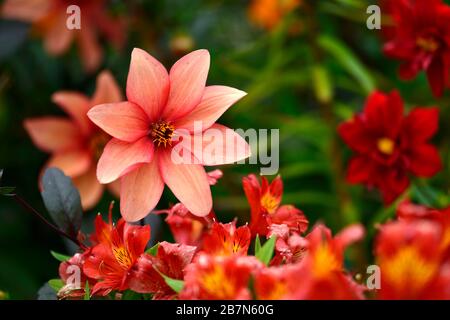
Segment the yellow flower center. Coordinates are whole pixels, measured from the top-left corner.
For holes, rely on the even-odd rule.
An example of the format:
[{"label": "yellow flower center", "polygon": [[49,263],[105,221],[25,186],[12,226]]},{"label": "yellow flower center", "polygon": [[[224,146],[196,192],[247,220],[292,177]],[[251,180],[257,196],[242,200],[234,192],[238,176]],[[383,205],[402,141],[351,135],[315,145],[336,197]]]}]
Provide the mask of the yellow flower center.
[{"label": "yellow flower center", "polygon": [[233,284],[227,277],[222,267],[214,266],[212,270],[203,275],[201,279],[201,284],[204,290],[208,292],[211,295],[219,299],[227,299],[232,298],[235,292],[235,288]]},{"label": "yellow flower center", "polygon": [[431,38],[429,38],[419,37],[416,42],[417,46],[424,50],[424,51],[432,53],[436,51],[439,47],[439,43],[435,40]]},{"label": "yellow flower center", "polygon": [[123,247],[115,247],[112,249],[115,259],[116,257],[116,260],[123,268],[128,269],[132,266],[133,263],[131,255],[129,251]]},{"label": "yellow flower center", "polygon": [[388,281],[398,288],[407,288],[413,292],[416,292],[425,286],[434,276],[438,268],[437,264],[431,261],[427,261],[415,247],[411,246],[402,247],[394,256],[381,260],[380,264],[382,275]]},{"label": "yellow flower center", "polygon": [[387,155],[391,155],[394,151],[395,147],[395,144],[393,140],[388,138],[382,138],[378,140],[377,145],[379,151]]},{"label": "yellow flower center", "polygon": [[324,278],[328,276],[332,271],[340,270],[340,264],[335,255],[329,248],[328,244],[323,243],[313,252],[314,266],[313,270],[314,274],[317,278]]},{"label": "yellow flower center", "polygon": [[159,121],[161,122],[154,123],[152,126],[150,135],[153,140],[153,141],[158,147],[162,145],[165,147],[168,145],[171,146],[172,144],[172,138],[175,130],[174,126],[169,123],[164,121]]},{"label": "yellow flower center", "polygon": [[275,212],[279,205],[279,199],[278,199],[270,194],[270,192],[266,192],[261,198],[260,202],[262,207],[270,214],[276,213]]}]

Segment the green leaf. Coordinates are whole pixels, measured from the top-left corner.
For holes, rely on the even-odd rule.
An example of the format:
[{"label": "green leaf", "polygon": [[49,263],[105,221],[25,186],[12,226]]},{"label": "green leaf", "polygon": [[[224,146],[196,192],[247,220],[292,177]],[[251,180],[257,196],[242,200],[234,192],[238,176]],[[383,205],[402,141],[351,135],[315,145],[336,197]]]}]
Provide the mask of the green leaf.
[{"label": "green leaf", "polygon": [[273,236],[267,240],[258,251],[259,252],[255,253],[256,258],[257,258],[267,266],[272,258],[275,246],[276,238],[277,237]]},{"label": "green leaf", "polygon": [[45,171],[42,181],[43,189],[41,193],[45,205],[54,222],[63,230],[72,236],[76,237],[81,227],[82,217],[83,214],[81,204],[80,195],[78,191],[74,186],[70,178],[64,175],[62,171],[56,168],[50,168]]},{"label": "green leaf", "polygon": [[90,300],[90,292],[89,283],[87,280],[85,286],[85,291],[84,300]]},{"label": "green leaf", "polygon": [[145,251],[145,253],[149,254],[153,256],[156,256],[159,246],[159,243],[156,243],[155,245]]},{"label": "green leaf", "polygon": [[70,259],[72,257],[65,255],[61,254],[54,251],[50,251],[51,255],[57,260],[61,262],[64,262]]},{"label": "green leaf", "polygon": [[333,98],[333,87],[329,75],[327,71],[323,66],[317,65],[312,70],[312,75],[313,85],[316,97],[319,102],[326,104],[331,102]]},{"label": "green leaf", "polygon": [[375,84],[373,79],[369,72],[352,51],[336,38],[327,36],[321,36],[318,40],[319,46],[333,56],[348,73],[352,75],[367,93],[372,92],[375,88]]},{"label": "green leaf", "polygon": [[60,279],[52,279],[48,281],[49,286],[56,292],[57,292],[64,286],[64,282]]},{"label": "green leaf", "polygon": [[122,296],[122,300],[141,300],[142,296],[142,295],[138,293],[131,290],[127,290],[123,292]]},{"label": "green leaf", "polygon": [[8,187],[4,186],[6,187],[0,187],[0,195],[6,196],[10,196],[13,195],[14,191],[15,191],[15,187]]},{"label": "green leaf", "polygon": [[257,234],[255,240],[255,255],[256,257],[259,253],[261,249],[261,244],[259,236],[259,234]]},{"label": "green leaf", "polygon": [[181,292],[184,286],[184,281],[182,280],[174,279],[169,277],[165,275],[161,272],[155,267],[154,268],[163,278],[168,286],[177,293]]}]

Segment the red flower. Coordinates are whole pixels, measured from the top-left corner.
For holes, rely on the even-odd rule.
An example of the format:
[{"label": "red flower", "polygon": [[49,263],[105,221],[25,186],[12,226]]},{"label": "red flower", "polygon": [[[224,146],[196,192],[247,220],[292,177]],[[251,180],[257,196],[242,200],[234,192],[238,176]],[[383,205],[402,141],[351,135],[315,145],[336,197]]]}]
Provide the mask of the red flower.
[{"label": "red flower", "polygon": [[297,233],[293,232],[289,232],[289,228],[285,225],[280,225],[272,224],[270,227],[270,231],[267,237],[271,237],[273,235],[277,237],[276,241],[275,250],[275,255],[270,263],[272,266],[290,263],[294,263],[299,262],[303,258],[308,246],[308,241]]},{"label": "red flower", "polygon": [[96,232],[95,239],[100,242],[93,247],[86,259],[83,268],[85,274],[89,277],[98,280],[92,290],[92,294],[108,295],[112,290],[118,290],[122,291],[129,288],[130,275],[130,271],[135,265],[138,259],[144,252],[146,246],[150,238],[150,225],[139,226],[128,224],[122,218],[118,221],[117,226],[112,226],[111,220],[108,224],[102,222],[100,214],[96,219]]},{"label": "red flower", "polygon": [[180,294],[180,299],[198,299],[213,300],[217,299],[224,300],[235,300],[233,299],[244,300],[251,299],[251,294],[248,287],[251,274],[262,268],[262,264],[254,257],[248,256],[234,255],[225,257],[223,256],[213,256],[203,253],[199,253],[194,260],[186,269],[184,288]]},{"label": "red flower", "polygon": [[449,80],[450,60],[450,7],[440,0],[400,0],[396,1],[388,1],[385,9],[391,16],[394,22],[394,26],[386,29],[385,35],[387,36],[388,40],[384,46],[384,51],[387,56],[403,61],[399,70],[399,74],[402,79],[407,80],[414,78],[422,69],[426,72],[430,85],[435,96],[441,96]]},{"label": "red flower", "polygon": [[236,221],[225,224],[214,222],[208,234],[206,234],[203,240],[203,250],[210,255],[219,255],[226,256],[236,254],[246,255],[250,244],[251,234],[249,227],[247,225],[236,228]]},{"label": "red flower", "polygon": [[196,250],[195,247],[178,244],[173,244],[165,242],[161,242],[158,247],[157,255],[155,257],[148,254],[141,255],[131,273],[129,287],[134,291],[141,293],[153,293],[153,299],[172,299],[177,294],[166,283],[160,273],[161,273],[173,279],[177,279],[182,280],[184,276],[183,272],[185,268],[191,261]]},{"label": "red flower", "polygon": [[442,253],[441,249],[442,231],[438,224],[428,221],[398,221],[386,224],[381,229],[376,242],[376,250],[377,262],[381,271],[381,287],[377,297],[383,299],[450,299],[450,265],[442,263]]},{"label": "red flower", "polygon": [[261,177],[262,184],[260,185],[256,176],[252,174],[243,178],[243,187],[251,208],[251,217],[250,228],[254,237],[257,234],[266,236],[269,231],[269,225],[274,224],[285,224],[293,231],[303,232],[307,229],[308,221],[302,211],[290,205],[284,205],[280,206],[283,189],[283,184],[280,176],[278,176],[269,184],[265,177]]},{"label": "red flower", "polygon": [[397,91],[388,94],[384,94],[380,92],[375,92],[369,96],[362,114],[355,115],[354,118],[340,125],[338,129],[339,133],[343,139],[356,154],[350,161],[347,178],[350,183],[360,183],[380,189],[386,206],[391,203],[409,186],[409,175],[424,177],[430,177],[437,173],[442,167],[440,157],[436,148],[428,142],[438,129],[438,108],[414,108],[407,116],[403,116],[403,102]]},{"label": "red flower", "polygon": [[308,243],[308,250],[301,262],[298,265],[297,274],[297,280],[293,279],[289,280],[300,284],[296,292],[290,295],[290,298],[299,299],[362,299],[364,288],[353,281],[352,279],[343,269],[344,250],[350,244],[362,238],[365,230],[359,225],[355,225],[348,227],[333,238],[329,229],[322,225],[318,225],[307,237]]},{"label": "red flower", "polygon": [[95,284],[95,279],[89,278],[83,273],[83,266],[87,255],[90,249],[83,253],[77,253],[72,257],[68,260],[61,263],[59,267],[59,275],[61,279],[65,284],[58,292],[58,297],[61,299],[73,298],[77,299],[81,298],[85,296],[85,286],[87,281],[89,283],[89,287],[93,287]]},{"label": "red flower", "polygon": [[284,265],[280,266],[260,269],[256,272],[254,285],[256,298],[260,300],[281,300],[290,299],[294,293],[298,290],[299,284],[299,278],[297,274],[299,268],[295,265]]}]

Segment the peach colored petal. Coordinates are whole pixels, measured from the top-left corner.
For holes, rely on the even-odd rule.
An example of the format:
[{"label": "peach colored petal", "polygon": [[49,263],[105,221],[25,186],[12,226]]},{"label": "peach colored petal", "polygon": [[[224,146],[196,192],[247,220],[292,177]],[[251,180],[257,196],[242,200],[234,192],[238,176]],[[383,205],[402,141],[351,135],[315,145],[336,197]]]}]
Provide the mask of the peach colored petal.
[{"label": "peach colored petal", "polygon": [[95,166],[92,166],[86,173],[78,177],[73,179],[73,183],[77,188],[79,190],[83,209],[87,210],[91,209],[98,203],[102,196],[104,188],[97,180],[95,170]]},{"label": "peach colored petal", "polygon": [[129,72],[127,82],[126,92],[128,100],[137,104],[145,111],[151,120],[157,120],[160,116],[168,97],[169,91],[169,77],[167,71],[162,64],[146,52],[138,48],[134,48],[132,52]]},{"label": "peach colored petal", "polygon": [[51,2],[47,0],[6,0],[3,5],[1,9],[1,16],[5,18],[11,19],[15,19],[25,21],[34,22],[41,19],[48,14],[51,6]]},{"label": "peach colored petal", "polygon": [[137,169],[129,173],[121,178],[121,195],[120,202],[121,214],[125,220],[131,222],[139,220],[145,217],[154,209],[161,197],[164,188],[164,184],[159,172],[157,161],[155,160],[147,164],[143,165]]},{"label": "peach colored petal", "polygon": [[153,143],[146,137],[144,137],[133,143],[124,142],[117,139],[111,139],[105,147],[103,153],[98,162],[97,171],[97,176],[100,183],[105,184],[112,182],[133,169],[137,166],[144,163],[148,163],[152,160],[154,151]]},{"label": "peach colored petal", "polygon": [[73,30],[69,30],[66,26],[67,17],[65,12],[57,15],[54,20],[52,25],[46,33],[44,40],[44,46],[47,52],[52,55],[60,55],[66,52],[69,48],[74,38],[75,33]]},{"label": "peach colored petal", "polygon": [[159,168],[164,181],[172,191],[177,198],[184,204],[189,211],[198,216],[205,216],[209,214],[212,208],[212,199],[210,187],[208,182],[208,178],[203,166],[196,164],[175,164],[171,158],[171,149],[165,150],[157,150],[157,158],[159,161]]},{"label": "peach colored petal", "polygon": [[117,180],[112,182],[106,185],[107,188],[109,192],[117,198],[121,197],[120,196],[120,179]]},{"label": "peach colored petal", "polygon": [[177,61],[170,70],[170,91],[168,101],[163,113],[163,118],[170,120],[175,120],[191,112],[200,102],[204,91],[210,64],[210,56],[207,50],[201,49],[203,50],[197,50],[186,55]]},{"label": "peach colored petal", "polygon": [[90,103],[88,98],[84,95],[77,92],[65,91],[60,91],[52,94],[52,101],[59,106],[72,117],[76,123],[80,126],[81,130],[84,134],[88,134],[92,130],[93,126],[86,114],[90,107]]},{"label": "peach colored petal", "polygon": [[194,121],[201,121],[202,128],[205,130],[215,123],[220,116],[232,105],[246,95],[246,93],[237,89],[225,86],[207,86],[205,89],[202,99],[192,112],[185,116],[174,122],[175,128],[182,128],[190,130],[192,133],[194,130]]},{"label": "peach colored petal", "polygon": [[48,152],[53,152],[66,150],[80,146],[82,142],[82,137],[76,125],[71,120],[60,117],[40,117],[42,118],[26,119],[24,122],[24,126],[36,146],[42,150]]},{"label": "peach colored petal", "polygon": [[[198,160],[200,164],[210,166],[229,164],[248,158],[251,154],[250,146],[248,144],[244,139],[233,130],[225,126],[218,124],[214,124],[202,133],[195,133],[186,138],[186,134],[180,134],[183,138],[182,142],[184,150],[190,150],[194,157]],[[201,141],[198,143],[194,140]]]},{"label": "peach colored petal", "polygon": [[102,61],[103,55],[103,48],[99,45],[97,37],[96,27],[89,23],[85,23],[83,19],[80,20],[82,21],[81,30],[77,34],[77,39],[84,69],[88,72],[92,72],[96,70],[100,65]]},{"label": "peach colored petal", "polygon": [[46,165],[47,168],[54,167],[61,169],[65,175],[72,177],[80,176],[85,173],[91,167],[92,163],[92,158],[91,154],[88,150],[80,149],[75,149],[53,154]]},{"label": "peach colored petal", "polygon": [[123,96],[119,87],[113,76],[110,71],[104,69],[97,77],[96,85],[96,89],[91,101],[91,105],[93,106],[106,103],[115,103],[123,101]]},{"label": "peach colored petal", "polygon": [[147,116],[141,108],[133,103],[129,102],[122,102],[118,103],[111,103],[103,104],[93,107],[88,113],[88,117],[98,126],[110,135],[120,140],[129,142],[133,142],[147,135],[149,130],[149,121]]}]

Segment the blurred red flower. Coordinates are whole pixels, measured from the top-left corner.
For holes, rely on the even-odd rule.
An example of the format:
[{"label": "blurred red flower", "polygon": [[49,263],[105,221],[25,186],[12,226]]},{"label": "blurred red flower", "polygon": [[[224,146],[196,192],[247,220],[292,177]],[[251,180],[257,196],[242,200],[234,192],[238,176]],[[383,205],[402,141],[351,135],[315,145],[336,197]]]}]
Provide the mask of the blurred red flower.
[{"label": "blurred red flower", "polygon": [[[75,185],[80,192],[83,209],[89,209],[95,206],[102,196],[104,188],[98,181],[96,177],[96,165],[104,146],[110,137],[95,126],[89,119],[86,114],[91,107],[100,103],[117,102],[122,100],[122,94],[112,75],[107,71],[103,71],[97,78],[97,85],[95,93],[89,98],[81,93],[69,91],[62,91],[54,93],[52,97],[53,102],[62,108],[71,118],[67,118],[56,116],[48,116],[37,118],[32,118],[24,120],[24,126],[36,146],[43,151],[52,153],[51,158],[45,165],[42,171],[50,167],[56,167],[72,178]],[[117,196],[119,195],[119,181],[108,183],[108,189]]]},{"label": "blurred red flower", "polygon": [[[218,118],[234,103],[247,94],[239,90],[224,86],[205,86],[210,62],[210,56],[208,50],[197,50],[183,57],[174,64],[169,73],[160,62],[141,49],[135,48],[132,53],[127,83],[127,102],[98,105],[89,111],[88,116],[96,124],[114,137],[106,146],[98,164],[97,177],[101,183],[109,183],[121,177],[121,214],[128,221],[136,221],[148,215],[158,202],[166,184],[191,213],[198,216],[207,216],[212,208],[212,200],[208,177],[203,166],[230,163],[247,158],[250,154],[250,149],[245,140],[232,130],[215,123]],[[176,163],[172,160],[173,148],[182,141],[192,141],[202,139],[203,132],[210,128],[225,135],[235,143],[231,153],[224,149],[224,139],[214,139],[208,144],[200,142],[200,150],[182,148],[192,163]],[[201,123],[203,131],[199,131],[193,123]],[[199,150],[202,154],[202,161],[196,156]],[[212,157],[210,152],[216,152]]]},{"label": "blurred red flower", "polygon": [[385,1],[385,12],[391,15],[394,25],[390,27],[383,28],[388,39],[384,47],[384,53],[390,57],[403,61],[399,69],[399,74],[402,79],[408,80],[414,78],[422,69],[426,72],[433,94],[438,97],[442,95],[443,91],[449,82],[450,62],[450,7],[440,0],[399,0],[397,1]]},{"label": "blurred red flower", "polygon": [[250,275],[264,266],[255,257],[251,256],[234,255],[228,256],[212,256],[205,253],[200,253],[194,258],[194,262],[187,266],[185,276],[185,285],[180,295],[180,299],[198,299],[211,300],[215,299],[224,300],[246,300],[251,299],[251,294],[249,288]]},{"label": "blurred red flower", "polygon": [[364,110],[361,114],[355,115],[352,119],[341,124],[338,129],[339,134],[348,146],[356,153],[350,161],[347,176],[347,180],[351,183],[360,183],[377,188],[381,191],[385,205],[392,203],[409,185],[409,175],[424,177],[431,177],[443,168],[437,148],[428,143],[438,129],[438,120],[439,110],[435,108],[415,108],[405,117],[403,113],[403,101],[396,90],[389,94],[375,92],[368,97]]},{"label": "blurred red flower", "polygon": [[147,244],[150,239],[150,225],[139,226],[128,224],[122,218],[118,221],[117,226],[112,226],[111,217],[108,224],[103,222],[99,214],[96,219],[96,229],[95,238],[99,243],[94,245],[85,259],[83,270],[87,276],[98,281],[92,289],[92,294],[106,295],[114,290],[118,290],[122,291],[128,289],[131,278],[131,271],[144,251]]},{"label": "blurred red flower", "polygon": [[251,242],[251,233],[249,228],[247,225],[236,228],[236,221],[233,222],[225,224],[214,222],[209,231],[203,238],[203,245],[202,249],[207,253],[211,255],[226,256],[235,254],[246,255]]},{"label": "blurred red flower", "polygon": [[283,17],[291,12],[301,5],[302,0],[252,0],[249,7],[248,14],[251,21],[262,28],[270,30],[277,26],[279,22],[283,19]]},{"label": "blurred red flower", "polygon": [[388,223],[382,226],[377,237],[375,252],[381,273],[381,287],[378,293],[378,298],[383,299],[450,299],[450,264],[444,262],[441,247],[443,232],[438,223],[424,220],[406,220]]},{"label": "blurred red flower", "polygon": [[283,192],[283,183],[279,175],[269,184],[268,180],[263,175],[261,178],[261,186],[255,174],[251,174],[243,178],[243,186],[246,196],[251,208],[251,216],[250,227],[253,237],[257,234],[262,235],[267,235],[270,224],[285,224],[293,231],[304,232],[308,226],[308,221],[302,211],[291,205],[280,205]]},{"label": "blurred red flower", "polygon": [[153,299],[172,299],[176,296],[176,292],[169,287],[161,274],[174,279],[183,280],[185,267],[191,262],[196,250],[194,246],[188,246],[180,244],[173,244],[165,242],[161,242],[158,247],[156,256],[152,256],[148,254],[141,255],[131,272],[129,284],[131,290],[141,293],[149,293],[153,294]]},{"label": "blurred red flower", "polygon": [[[1,9],[1,14],[4,18],[21,20],[32,23],[36,32],[44,37],[44,45],[47,52],[53,55],[60,55],[68,51],[72,43],[76,41],[78,45],[84,68],[89,72],[94,71],[100,66],[103,56],[103,49],[98,42],[99,33],[103,35],[111,41],[117,47],[121,47],[125,39],[123,20],[114,18],[107,14],[106,1],[100,0],[6,0]],[[80,19],[80,29],[74,29],[72,30],[67,27],[67,21],[69,17],[67,10],[70,5],[76,5],[80,7],[81,16]]]}]

